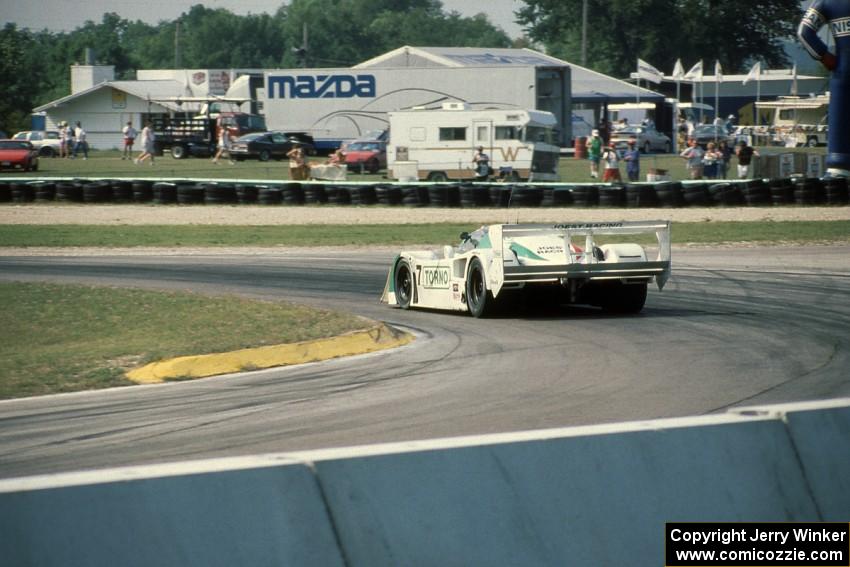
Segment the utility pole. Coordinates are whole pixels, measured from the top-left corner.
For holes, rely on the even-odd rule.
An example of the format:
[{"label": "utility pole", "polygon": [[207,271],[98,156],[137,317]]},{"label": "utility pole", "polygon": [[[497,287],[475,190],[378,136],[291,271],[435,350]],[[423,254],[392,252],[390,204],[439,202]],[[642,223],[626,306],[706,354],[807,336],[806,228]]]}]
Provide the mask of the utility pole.
[{"label": "utility pole", "polygon": [[585,67],[587,66],[587,32],[588,10],[588,0],[582,0],[582,23],[581,46],[581,65]]},{"label": "utility pole", "polygon": [[181,61],[180,46],[180,21],[178,20],[175,26],[174,51],[174,68],[179,70]]}]

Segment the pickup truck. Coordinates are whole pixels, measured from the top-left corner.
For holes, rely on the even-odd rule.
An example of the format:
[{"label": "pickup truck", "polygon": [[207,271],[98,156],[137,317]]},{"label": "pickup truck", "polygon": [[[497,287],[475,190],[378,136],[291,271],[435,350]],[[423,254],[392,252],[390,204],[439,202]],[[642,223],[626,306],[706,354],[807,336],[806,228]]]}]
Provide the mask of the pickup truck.
[{"label": "pickup truck", "polygon": [[227,127],[233,139],[247,133],[267,130],[263,116],[244,113],[222,113],[216,118],[208,118],[200,117],[186,118],[166,117],[152,119],[155,135],[155,151],[158,156],[168,152],[176,159],[183,159],[189,156],[208,157],[215,154],[220,126]]}]

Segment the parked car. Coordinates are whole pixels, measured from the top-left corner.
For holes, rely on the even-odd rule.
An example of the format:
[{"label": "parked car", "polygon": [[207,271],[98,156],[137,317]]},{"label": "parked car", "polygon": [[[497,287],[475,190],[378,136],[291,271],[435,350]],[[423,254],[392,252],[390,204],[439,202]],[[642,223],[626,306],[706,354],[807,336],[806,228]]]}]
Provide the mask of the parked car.
[{"label": "parked car", "polygon": [[654,126],[644,125],[637,125],[635,126],[630,126],[614,131],[611,135],[611,143],[613,143],[618,151],[625,150],[630,139],[635,139],[637,148],[644,153],[649,153],[652,151],[660,151],[665,153],[669,153],[673,150],[670,138],[664,134],[658,132]]},{"label": "parked car", "polygon": [[33,147],[39,151],[39,155],[45,157],[53,157],[59,155],[60,143],[58,131],[50,131],[38,130],[36,131],[22,131],[15,134],[12,139],[17,140],[29,141]]},{"label": "parked car", "polygon": [[315,155],[314,146],[302,139],[291,137],[286,132],[258,132],[244,135],[238,138],[232,143],[231,154],[234,160],[241,161],[247,159],[257,159],[264,161],[286,159],[286,155],[295,143],[300,143],[305,152],[309,155]]},{"label": "parked car", "polygon": [[370,173],[376,173],[381,169],[385,169],[387,165],[386,141],[356,141],[349,144],[344,148],[345,162],[348,170],[363,171],[367,171]]},{"label": "parked car", "polygon": [[725,125],[704,124],[695,127],[689,138],[695,139],[698,145],[705,148],[709,142],[718,143],[725,140],[730,147],[734,145],[736,141],[736,135],[730,134]]},{"label": "parked car", "polygon": [[28,140],[0,140],[0,170],[5,169],[20,169],[24,171],[37,171],[39,163],[38,157],[39,153]]}]

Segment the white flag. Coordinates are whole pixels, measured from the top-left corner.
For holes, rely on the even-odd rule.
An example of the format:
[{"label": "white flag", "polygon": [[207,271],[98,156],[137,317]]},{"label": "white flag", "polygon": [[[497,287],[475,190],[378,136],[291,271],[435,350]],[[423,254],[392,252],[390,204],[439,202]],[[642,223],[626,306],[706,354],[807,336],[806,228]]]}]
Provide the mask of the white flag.
[{"label": "white flag", "polygon": [[723,82],[722,68],[721,65],[718,60],[716,60],[715,65],[715,72],[714,70],[715,77],[715,81],[719,83]]},{"label": "white flag", "polygon": [[684,76],[683,79],[688,80],[701,80],[703,73],[703,64],[701,60],[693,66]]},{"label": "white flag", "polygon": [[751,80],[756,80],[756,81],[760,80],[761,68],[761,62],[756,62],[751,69],[748,74],[743,81],[742,84],[745,85]]},{"label": "white flag", "polygon": [[672,73],[672,77],[676,80],[682,80],[685,75],[684,69],[681,62],[681,59],[677,59]]},{"label": "white flag", "polygon": [[654,83],[661,83],[663,79],[663,73],[653,66],[639,58],[637,59],[637,76]]}]

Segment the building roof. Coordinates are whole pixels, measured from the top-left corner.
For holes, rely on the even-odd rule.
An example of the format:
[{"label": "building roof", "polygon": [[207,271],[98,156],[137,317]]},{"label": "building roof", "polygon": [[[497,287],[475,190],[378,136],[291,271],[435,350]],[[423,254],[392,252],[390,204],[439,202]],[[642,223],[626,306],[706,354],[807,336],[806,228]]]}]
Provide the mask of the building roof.
[{"label": "building roof", "polygon": [[75,100],[105,88],[110,88],[122,91],[143,100],[156,100],[156,104],[169,110],[179,111],[183,108],[177,101],[173,102],[162,100],[167,97],[178,97],[185,94],[185,85],[179,81],[169,80],[132,80],[128,81],[108,81],[100,83],[90,88],[58,99],[34,109],[34,112],[41,112],[62,106]]},{"label": "building roof", "polygon": [[507,66],[522,67],[532,66],[545,68],[558,67],[568,67],[571,71],[571,88],[573,102],[621,102],[634,101],[638,99],[658,101],[663,100],[663,95],[575,64],[526,48],[428,47],[404,46],[353,66],[357,69],[374,68],[438,67],[503,67]]}]

